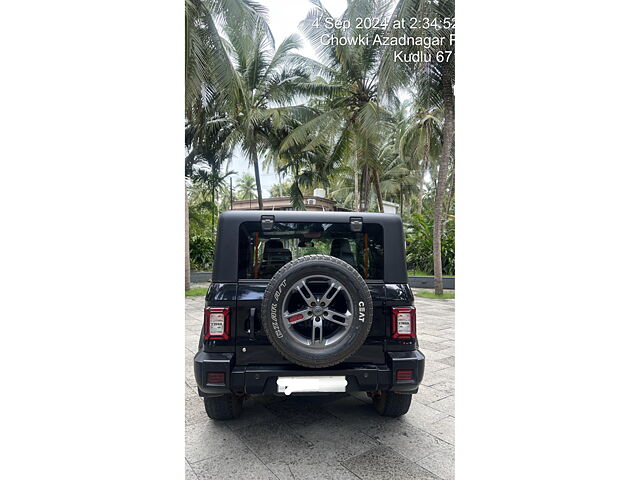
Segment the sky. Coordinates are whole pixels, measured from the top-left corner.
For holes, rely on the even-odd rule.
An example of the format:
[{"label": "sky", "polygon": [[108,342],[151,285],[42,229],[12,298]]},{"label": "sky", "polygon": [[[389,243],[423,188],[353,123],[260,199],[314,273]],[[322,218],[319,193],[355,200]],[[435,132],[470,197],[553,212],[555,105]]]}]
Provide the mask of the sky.
[{"label": "sky", "polygon": [[[308,0],[260,0],[260,3],[269,9],[269,23],[277,45],[288,36],[295,32],[304,38],[296,26],[304,19],[313,6]],[[230,169],[239,173],[233,176],[235,184],[235,178],[246,172],[253,174],[253,169],[240,149],[235,149]],[[334,16],[340,16],[346,8],[347,0],[323,0],[323,6]],[[268,189],[273,185],[278,183],[278,178],[275,172],[261,171],[261,182],[264,197],[268,197]],[[314,50],[308,42],[304,40],[305,46],[299,53],[317,60]]]}]

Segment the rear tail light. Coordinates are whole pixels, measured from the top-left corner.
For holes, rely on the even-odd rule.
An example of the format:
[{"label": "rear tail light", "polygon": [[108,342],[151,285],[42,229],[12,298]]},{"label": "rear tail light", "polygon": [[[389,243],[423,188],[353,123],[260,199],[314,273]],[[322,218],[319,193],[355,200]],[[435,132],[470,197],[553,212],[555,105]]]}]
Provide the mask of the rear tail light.
[{"label": "rear tail light", "polygon": [[416,311],[414,307],[392,307],[392,338],[416,338]]},{"label": "rear tail light", "polygon": [[207,375],[207,383],[210,384],[223,384],[225,379],[225,375],[224,372],[209,372]]},{"label": "rear tail light", "polygon": [[209,308],[205,308],[204,323],[204,340],[225,340],[229,339],[229,308],[207,307]]},{"label": "rear tail light", "polygon": [[413,370],[406,370],[402,369],[404,370],[397,370],[396,373],[396,380],[399,381],[408,380],[412,380],[413,378]]}]

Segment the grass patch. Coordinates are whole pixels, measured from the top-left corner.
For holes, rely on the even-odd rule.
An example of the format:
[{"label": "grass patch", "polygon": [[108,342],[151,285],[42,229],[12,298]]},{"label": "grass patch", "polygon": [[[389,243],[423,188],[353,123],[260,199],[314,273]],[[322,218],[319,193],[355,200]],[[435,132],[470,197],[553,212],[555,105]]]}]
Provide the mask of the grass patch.
[{"label": "grass patch", "polygon": [[200,296],[205,296],[207,292],[208,288],[191,288],[185,292],[185,296],[189,297]]},{"label": "grass patch", "polygon": [[418,292],[414,292],[414,295],[419,297],[433,299],[453,299],[455,298],[455,294],[453,291],[452,293],[446,292],[441,296],[437,296],[434,292],[426,291],[420,291]]},{"label": "grass patch", "polygon": [[[420,270],[408,270],[408,275],[411,276],[433,276],[433,274],[432,273],[428,273],[424,271]],[[443,278],[455,278],[455,275],[443,275]]]}]

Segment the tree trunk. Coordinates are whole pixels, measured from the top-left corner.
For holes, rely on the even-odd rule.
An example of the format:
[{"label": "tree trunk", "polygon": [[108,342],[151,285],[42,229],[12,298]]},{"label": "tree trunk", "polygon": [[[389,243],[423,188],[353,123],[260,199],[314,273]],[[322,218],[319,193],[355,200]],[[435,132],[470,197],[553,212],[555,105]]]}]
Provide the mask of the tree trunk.
[{"label": "tree trunk", "polygon": [[440,160],[439,161],[438,174],[434,212],[433,233],[433,248],[435,295],[443,295],[442,274],[442,264],[441,249],[443,204],[447,181],[449,158],[452,148],[454,133],[454,99],[451,74],[449,63],[445,62],[443,68],[442,80],[443,84],[442,90],[444,109],[443,142]]},{"label": "tree trunk", "polygon": [[254,174],[256,182],[256,186],[258,198],[259,210],[263,210],[263,203],[261,186],[260,177],[259,165],[258,156],[254,146],[252,149],[252,162],[254,166]]},{"label": "tree trunk", "polygon": [[284,197],[284,191],[281,176],[279,172],[278,173],[278,178],[279,184],[280,196],[283,197]]},{"label": "tree trunk", "polygon": [[212,216],[211,231],[212,238],[215,238],[215,209],[216,211],[215,204],[215,189],[212,185],[211,188],[211,212]]},{"label": "tree trunk", "polygon": [[190,289],[190,256],[189,233],[189,218],[188,199],[186,185],[185,187],[185,291]]},{"label": "tree trunk", "polygon": [[362,185],[362,198],[361,202],[362,208],[360,209],[366,213],[369,209],[370,188],[371,182],[369,171],[369,168],[366,164],[363,168]]},{"label": "tree trunk", "polygon": [[211,207],[212,219],[211,230],[213,242],[212,243],[213,247],[212,256],[212,276],[211,281],[214,282],[213,274],[214,276],[213,270],[213,266],[214,262],[213,262],[215,255],[215,242],[216,238],[215,225],[215,216],[216,212],[215,195],[215,188],[212,184],[211,191],[211,201],[212,205]]},{"label": "tree trunk", "polygon": [[378,204],[379,212],[384,212],[383,198],[382,197],[380,184],[379,177],[377,170],[373,169],[373,178],[374,186],[376,193]]},{"label": "tree trunk", "polygon": [[446,231],[446,226],[450,209],[455,193],[455,172],[453,172],[450,179],[450,183],[451,185],[449,189],[449,193],[447,196],[443,213],[443,223],[442,221],[443,226],[442,231]]},{"label": "tree trunk", "polygon": [[424,176],[428,168],[429,157],[430,145],[430,129],[431,128],[427,127],[427,134],[424,152],[424,155],[422,167],[420,181],[420,185],[418,199],[417,213],[422,214],[424,191]]},{"label": "tree trunk", "polygon": [[354,211],[360,211],[360,184],[359,186],[360,181],[360,177],[358,167],[358,157],[356,152],[355,160],[354,177],[354,201],[353,199]]}]

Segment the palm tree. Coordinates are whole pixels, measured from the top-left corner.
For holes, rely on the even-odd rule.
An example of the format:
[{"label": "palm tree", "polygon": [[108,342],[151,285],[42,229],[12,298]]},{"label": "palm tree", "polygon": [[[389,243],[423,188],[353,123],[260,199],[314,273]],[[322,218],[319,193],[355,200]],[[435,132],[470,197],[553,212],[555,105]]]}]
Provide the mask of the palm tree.
[{"label": "palm tree", "polygon": [[[207,2],[200,0],[185,0],[185,117],[195,130],[204,130],[208,120],[205,115],[198,115],[217,93],[212,86],[214,77],[218,80],[218,84],[224,84],[226,71],[218,69],[214,53],[222,45],[214,17],[222,21],[227,18],[260,25],[266,24],[264,17],[265,9],[251,0],[211,0]],[[189,233],[188,196],[185,188],[185,290],[190,288]],[[186,159],[186,170],[190,172],[195,158],[189,154]],[[225,81],[229,84],[230,78]]]},{"label": "palm tree", "polygon": [[[209,236],[211,236],[213,248],[216,234],[217,216],[216,190],[222,186],[226,178],[234,172],[228,172],[229,149],[224,145],[230,134],[228,123],[220,111],[218,96],[213,95],[207,104],[193,104],[190,113],[190,118],[185,125],[185,147],[188,153],[185,159],[185,175],[196,188],[192,189],[192,193],[197,192],[199,198],[193,198],[193,204],[200,210],[208,210],[210,214]],[[223,167],[227,163],[226,173],[223,173]],[[196,218],[191,214],[188,218]]]},{"label": "palm tree", "polygon": [[213,168],[198,169],[192,178],[194,183],[202,185],[208,193],[208,198],[201,203],[201,205],[209,209],[211,213],[211,226],[210,224],[212,238],[215,239],[217,220],[218,204],[218,200],[216,196],[216,191],[225,185],[225,179],[236,172],[232,171],[227,171],[223,174],[219,166],[214,164]]},{"label": "palm tree", "polygon": [[265,7],[252,0],[185,0],[185,107],[188,113],[194,103],[200,103],[213,93],[212,86],[212,78],[216,78],[219,84],[229,85],[233,83],[233,79],[229,77],[229,72],[216,63],[216,49],[221,48],[223,42],[217,25],[228,21],[267,28]]},{"label": "palm tree", "polygon": [[440,156],[434,213],[434,274],[435,292],[438,296],[443,294],[442,279],[442,267],[441,246],[443,226],[447,212],[443,212],[443,207],[448,174],[449,159],[453,148],[454,128],[454,123],[455,119],[454,115],[453,72],[453,67],[446,62],[442,69],[441,80],[442,78],[442,93],[444,104],[444,117],[442,151]]},{"label": "palm tree", "polygon": [[[399,87],[406,86],[411,82],[418,85],[425,94],[423,108],[427,112],[436,106],[442,108],[443,115],[441,150],[439,155],[434,208],[433,237],[435,291],[436,295],[442,295],[442,264],[441,247],[443,227],[447,212],[442,211],[446,193],[450,159],[453,152],[454,126],[455,42],[450,35],[445,45],[433,45],[428,52],[431,56],[431,62],[411,64],[393,61],[394,53],[398,50],[408,53],[416,51],[417,47],[413,46],[388,48],[384,53],[380,66],[380,83],[383,94],[389,94]],[[422,36],[433,35],[435,31],[424,28],[409,28],[411,18],[441,19],[443,26],[445,19],[453,19],[455,15],[454,0],[440,0],[436,2],[417,0],[399,0],[392,14],[387,34],[398,36]],[[448,31],[453,36],[455,26]]]},{"label": "palm tree", "polygon": [[310,76],[310,60],[295,53],[302,45],[301,40],[296,34],[287,37],[276,49],[267,26],[239,22],[223,26],[225,38],[213,53],[217,71],[212,84],[214,90],[220,92],[220,100],[225,117],[218,127],[231,129],[227,144],[230,151],[237,146],[241,148],[254,169],[259,208],[263,208],[259,158],[266,153],[269,147],[269,136],[272,129],[278,128],[292,119],[309,120],[314,114],[313,110],[303,105],[291,105],[292,100],[313,94],[323,93],[327,88],[326,84],[312,80]]},{"label": "palm tree", "polygon": [[[349,164],[353,181],[353,208],[357,211],[366,210],[369,202],[371,184],[374,186],[379,209],[383,210],[379,174],[382,166],[377,162],[379,145],[390,125],[390,117],[379,102],[377,87],[378,66],[382,48],[379,44],[341,46],[321,43],[321,36],[326,35],[337,37],[373,36],[383,32],[380,28],[356,31],[356,18],[375,17],[381,18],[387,15],[390,2],[377,0],[352,0],[340,19],[334,19],[319,0],[311,0],[314,6],[300,26],[310,43],[315,46],[321,61],[312,63],[315,72],[327,81],[330,86],[321,113],[293,130],[282,143],[281,151],[302,147],[304,151],[310,151],[324,143],[334,145],[328,155],[328,163],[335,168]],[[332,17],[334,26],[337,20],[351,22],[351,29],[327,28],[325,20]]]},{"label": "palm tree", "polygon": [[270,152],[265,159],[265,164],[276,169],[278,175],[284,175],[290,177],[290,183],[287,189],[294,209],[305,210],[303,190],[308,192],[319,186],[329,187],[330,177],[334,171],[334,166],[329,157],[330,147],[326,144],[311,136],[307,138],[305,144],[314,143],[313,148],[307,148],[303,145],[295,145],[287,149],[282,149],[281,146],[286,138],[303,123],[294,119],[290,119],[281,128],[273,129],[269,136],[269,140],[271,145]]},{"label": "palm tree", "polygon": [[186,188],[185,190],[185,291],[189,290],[191,285],[190,280],[190,259],[189,236],[189,217],[188,198]]},{"label": "palm tree", "polygon": [[250,174],[246,173],[241,176],[236,188],[237,188],[238,195],[237,195],[240,200],[248,200],[256,198],[256,183],[253,177]]},{"label": "palm tree", "polygon": [[442,137],[442,111],[435,107],[428,110],[423,109],[419,98],[414,100],[416,110],[407,121],[406,127],[399,141],[398,150],[401,158],[411,164],[420,173],[419,182],[419,189],[417,207],[417,213],[421,213],[425,189],[424,176],[434,164],[433,159],[439,158],[440,148]]},{"label": "palm tree", "polygon": [[271,197],[284,197],[288,195],[290,191],[292,184],[290,180],[280,180],[277,184],[273,184],[269,189],[269,193]]},{"label": "palm tree", "polygon": [[232,206],[231,193],[231,188],[232,182],[231,178],[229,183],[225,182],[221,183],[219,187],[219,193],[217,199],[217,207],[218,211],[230,210]]}]

